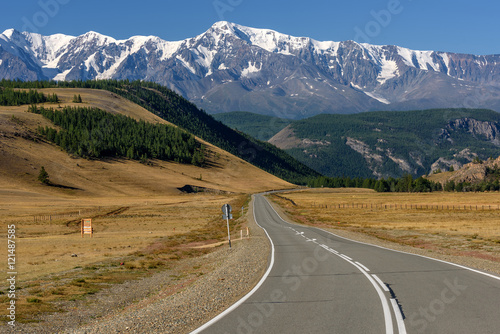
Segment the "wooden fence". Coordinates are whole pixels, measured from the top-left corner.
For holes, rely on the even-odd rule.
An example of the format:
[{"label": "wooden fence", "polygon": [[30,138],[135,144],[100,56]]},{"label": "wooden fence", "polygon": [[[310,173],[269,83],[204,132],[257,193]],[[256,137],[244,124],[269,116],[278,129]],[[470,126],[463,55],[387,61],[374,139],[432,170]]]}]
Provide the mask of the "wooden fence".
[{"label": "wooden fence", "polygon": [[61,219],[66,219],[75,217],[79,217],[83,214],[87,214],[101,210],[99,209],[92,209],[80,210],[72,212],[62,213],[58,213],[42,215],[37,215],[33,216],[33,222],[49,221]]},{"label": "wooden fence", "polygon": [[378,209],[387,210],[391,209],[414,210],[459,210],[466,211],[464,210],[475,211],[496,210],[500,210],[500,205],[443,205],[421,204],[390,204],[346,203],[340,203],[336,204],[314,204],[310,206],[314,207],[330,209],[352,209],[356,208],[363,209]]}]

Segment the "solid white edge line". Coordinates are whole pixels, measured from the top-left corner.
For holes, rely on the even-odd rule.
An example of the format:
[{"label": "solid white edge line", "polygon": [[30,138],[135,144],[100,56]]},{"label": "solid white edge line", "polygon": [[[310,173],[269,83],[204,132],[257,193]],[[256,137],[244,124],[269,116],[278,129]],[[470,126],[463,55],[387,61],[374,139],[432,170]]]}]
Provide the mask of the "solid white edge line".
[{"label": "solid white edge line", "polygon": [[395,299],[390,299],[394,312],[396,319],[399,334],[406,334],[406,330],[403,317],[400,309]]},{"label": "solid white edge line", "polygon": [[355,263],[362,267],[365,271],[370,272],[370,268],[369,270],[367,267],[360,263],[356,261],[355,262]]},{"label": "solid white edge line", "polygon": [[[498,276],[478,270],[461,265],[455,263],[442,260],[422,255],[405,252],[396,250],[381,246],[376,245],[355,240],[340,236],[334,233],[318,228],[310,226],[310,228],[314,228],[325,232],[339,238],[366,245],[399,253],[405,254],[412,255],[428,259],[447,264],[471,271],[477,273],[484,275],[497,280],[500,280],[500,276]],[[272,206],[270,207],[278,214],[279,218],[290,225],[301,226],[297,224],[292,224],[283,220]]]},{"label": "solid white edge line", "polygon": [[259,227],[263,229],[267,236],[271,244],[271,259],[267,270],[261,279],[253,289],[247,294],[239,300],[217,316],[206,323],[200,327],[191,332],[191,334],[196,334],[206,329],[227,315],[239,306],[244,302],[257,291],[267,278],[272,270],[274,263],[274,256],[275,250],[274,245],[266,229],[261,226],[257,221],[255,214],[255,198],[254,196],[253,205],[253,210],[254,220]]},{"label": "solid white edge line", "polygon": [[389,292],[389,289],[388,288],[378,276],[374,274],[372,274],[372,276],[380,285],[384,291]]}]

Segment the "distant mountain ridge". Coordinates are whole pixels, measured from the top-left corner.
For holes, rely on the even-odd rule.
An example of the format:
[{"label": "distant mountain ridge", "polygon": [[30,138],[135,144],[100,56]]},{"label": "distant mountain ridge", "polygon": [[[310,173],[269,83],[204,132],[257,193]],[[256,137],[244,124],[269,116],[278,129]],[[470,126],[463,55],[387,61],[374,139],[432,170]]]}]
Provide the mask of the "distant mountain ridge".
[{"label": "distant mountain ridge", "polygon": [[489,108],[500,112],[500,55],[481,56],[432,51],[417,51],[397,46],[379,46],[348,41],[343,42],[319,41],[305,37],[296,37],[265,29],[256,29],[223,21],[216,23],[203,34],[181,41],[169,42],[154,36],[135,36],[125,40],[119,40],[93,32],[74,37],[61,34],[46,36],[9,29],[0,34],[0,78],[28,80],[70,80],[115,79],[146,80],[162,84],[176,91],[210,113],[241,110],[294,119],[307,117],[320,113],[350,113],[374,110],[403,110],[450,107]]},{"label": "distant mountain ridge", "polygon": [[[327,176],[338,177],[346,176],[353,177],[377,178],[400,177],[410,173],[415,177],[440,171],[456,170],[476,159],[486,160],[500,155],[500,114],[490,110],[464,109],[435,109],[431,110],[367,112],[349,115],[319,115],[306,119],[291,121],[288,125],[281,120],[268,120],[268,129],[283,127],[268,141],[287,152],[301,162]],[[266,132],[265,127],[261,120],[263,116],[246,114],[243,118],[239,112],[214,115],[229,126],[240,129],[255,137]],[[241,118],[246,120],[242,125]]]}]

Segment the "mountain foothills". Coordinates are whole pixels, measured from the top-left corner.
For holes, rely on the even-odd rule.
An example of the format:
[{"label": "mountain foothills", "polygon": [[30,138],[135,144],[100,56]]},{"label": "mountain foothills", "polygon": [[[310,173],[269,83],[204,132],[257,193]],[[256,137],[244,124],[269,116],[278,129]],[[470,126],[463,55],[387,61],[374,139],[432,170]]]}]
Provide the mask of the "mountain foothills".
[{"label": "mountain foothills", "polygon": [[343,42],[318,41],[305,37],[295,37],[266,29],[257,29],[226,22],[217,22],[201,35],[181,41],[169,42],[153,36],[135,36],[125,40],[117,40],[92,31],[76,37],[59,34],[47,36],[8,29],[0,35],[0,78],[28,81],[39,80],[55,80],[124,79],[153,81],[174,90],[210,113],[242,110],[292,119],[301,119],[321,113],[352,113],[376,110],[405,110],[458,107],[492,109],[500,112],[500,55],[488,55],[482,56],[433,51],[418,51],[396,46],[378,46],[347,41]]},{"label": "mountain foothills", "polygon": [[[39,129],[39,132],[71,153],[79,156],[94,158],[117,156],[127,158],[145,160],[153,158],[188,163],[198,166],[210,167],[210,163],[204,159],[205,146],[195,141],[193,135],[234,155],[282,179],[296,183],[305,183],[308,178],[320,175],[296,160],[280,149],[268,143],[259,141],[245,134],[233,130],[215,119],[176,93],[158,84],[147,82],[105,80],[101,81],[45,82],[26,82],[1,80],[0,85],[0,101],[7,101],[11,105],[19,105],[21,101],[36,103],[40,100],[57,99],[52,93],[47,96],[38,93],[35,89],[69,88],[106,90],[123,97],[147,110],[158,118],[173,124],[189,133],[158,126],[150,126],[144,122],[137,124],[123,118],[110,117],[106,113],[86,108],[66,107],[61,111],[33,106],[28,109],[35,113],[40,113],[62,128],[58,133],[48,128]],[[17,94],[15,89],[31,89],[27,92]],[[75,95],[73,102],[80,100]]]},{"label": "mountain foothills", "polygon": [[[500,155],[500,114],[491,110],[473,109],[436,109],[432,110],[367,112],[349,115],[319,115],[306,119],[280,123],[271,117],[266,118],[270,127],[282,128],[268,141],[283,149],[300,161],[327,176],[336,177],[344,176],[349,177],[377,178],[400,177],[405,175],[420,176],[440,171],[457,170],[466,164],[478,159],[483,160]],[[227,113],[214,115],[232,127],[246,129],[250,135],[256,136],[263,133],[263,116],[256,115],[254,123],[250,115],[244,113],[245,125],[241,124],[241,113]]]}]

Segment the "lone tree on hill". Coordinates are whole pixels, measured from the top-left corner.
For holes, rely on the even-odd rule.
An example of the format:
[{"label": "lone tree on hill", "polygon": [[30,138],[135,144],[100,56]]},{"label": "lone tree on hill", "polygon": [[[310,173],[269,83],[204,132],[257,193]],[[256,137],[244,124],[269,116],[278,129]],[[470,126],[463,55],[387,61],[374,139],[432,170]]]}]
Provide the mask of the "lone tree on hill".
[{"label": "lone tree on hill", "polygon": [[49,182],[49,176],[44,167],[45,166],[42,166],[39,173],[38,177],[38,181],[39,181],[44,184],[48,184]]},{"label": "lone tree on hill", "polygon": [[82,99],[80,94],[77,95],[75,94],[73,99],[73,103],[82,103]]}]

